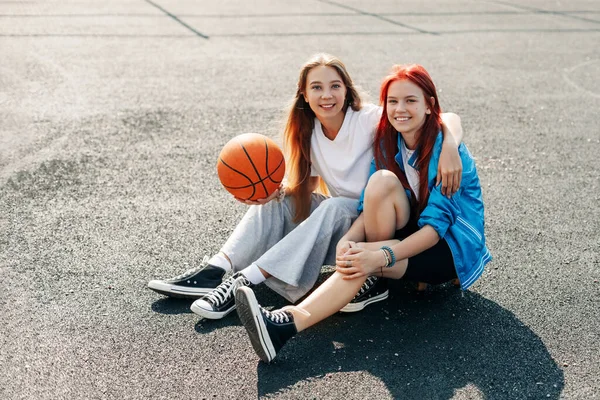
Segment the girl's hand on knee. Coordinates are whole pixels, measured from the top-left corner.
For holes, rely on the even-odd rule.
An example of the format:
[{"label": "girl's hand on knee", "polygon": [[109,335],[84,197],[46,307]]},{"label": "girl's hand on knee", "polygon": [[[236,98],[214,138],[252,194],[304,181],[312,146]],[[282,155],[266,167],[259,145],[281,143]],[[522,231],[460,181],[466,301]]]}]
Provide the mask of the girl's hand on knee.
[{"label": "girl's hand on knee", "polygon": [[336,257],[338,256],[342,256],[348,252],[350,248],[356,247],[356,242],[352,241],[343,240],[338,243],[336,247]]},{"label": "girl's hand on knee", "polygon": [[348,280],[370,275],[375,271],[385,264],[385,257],[381,251],[372,251],[356,247],[352,247],[343,255],[336,256],[336,271],[337,271],[344,275],[343,279]]}]

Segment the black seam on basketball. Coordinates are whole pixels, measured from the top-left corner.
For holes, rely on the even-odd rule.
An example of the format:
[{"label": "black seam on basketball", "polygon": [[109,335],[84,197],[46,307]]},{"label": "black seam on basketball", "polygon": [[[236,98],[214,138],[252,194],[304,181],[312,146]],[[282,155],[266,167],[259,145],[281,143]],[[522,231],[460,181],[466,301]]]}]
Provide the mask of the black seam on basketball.
[{"label": "black seam on basketball", "polygon": [[[261,175],[259,173],[251,157],[250,156],[242,143],[239,143],[247,157],[253,168],[256,173],[257,177],[259,178],[259,182],[256,182],[262,184],[265,193],[265,197],[268,197],[269,194],[265,185],[262,181]],[[265,141],[265,145],[267,145],[266,140]]]},{"label": "black seam on basketball", "polygon": [[270,172],[268,176],[264,179],[267,179],[268,178],[271,182],[276,183],[281,183],[281,179],[280,181],[276,181],[272,179],[271,178],[272,175],[275,174],[282,165],[284,163],[284,159],[282,158],[280,162],[276,168],[275,168],[273,172]]},{"label": "black seam on basketball", "polygon": [[[268,177],[270,173],[268,168],[269,164],[268,159],[269,161],[269,148],[266,139],[264,140],[265,146],[265,170],[267,174],[267,178]],[[266,193],[266,189],[265,187],[265,191]],[[267,195],[268,197],[268,192]]]},{"label": "black seam on basketball", "polygon": [[[250,178],[245,174],[232,167],[225,162],[222,158],[219,158],[219,161],[224,165],[237,173],[241,175],[248,180],[249,180],[250,183],[251,184],[240,188],[246,188],[251,186],[253,187],[253,191],[251,195],[246,199],[252,198],[256,192],[255,184],[253,183],[251,178]],[[237,189],[237,188],[224,185],[222,185],[226,188],[231,189]]]},{"label": "black seam on basketball", "polygon": [[270,174],[263,179],[245,186],[228,186],[224,184],[222,184],[225,188],[232,189],[242,189],[247,188],[251,186],[255,186],[256,184],[261,183],[267,180],[267,179],[274,183],[280,183],[282,180],[277,181],[272,179],[271,178],[272,175],[276,173],[279,168],[279,165],[278,168]]}]

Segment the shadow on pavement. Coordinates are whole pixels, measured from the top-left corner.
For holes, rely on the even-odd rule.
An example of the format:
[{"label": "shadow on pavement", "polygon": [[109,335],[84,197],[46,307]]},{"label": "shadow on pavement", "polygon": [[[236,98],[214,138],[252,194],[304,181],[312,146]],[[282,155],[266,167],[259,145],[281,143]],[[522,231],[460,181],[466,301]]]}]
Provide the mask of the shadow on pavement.
[{"label": "shadow on pavement", "polygon": [[[444,286],[422,295],[408,290],[405,283],[393,282],[389,300],[352,315],[336,315],[324,322],[301,333],[284,347],[273,364],[257,363],[259,397],[281,392],[301,381],[310,381],[333,373],[365,372],[382,381],[393,398],[451,398],[458,389],[473,385],[483,398],[493,399],[508,398],[559,398],[564,385],[564,375],[536,334],[517,319],[513,313],[473,292],[462,292]],[[353,377],[348,377],[349,386]]]},{"label": "shadow on pavement", "polygon": [[190,307],[194,300],[192,299],[181,299],[165,297],[155,301],[151,306],[152,311],[163,314],[171,315],[178,314],[183,314],[192,313]]}]

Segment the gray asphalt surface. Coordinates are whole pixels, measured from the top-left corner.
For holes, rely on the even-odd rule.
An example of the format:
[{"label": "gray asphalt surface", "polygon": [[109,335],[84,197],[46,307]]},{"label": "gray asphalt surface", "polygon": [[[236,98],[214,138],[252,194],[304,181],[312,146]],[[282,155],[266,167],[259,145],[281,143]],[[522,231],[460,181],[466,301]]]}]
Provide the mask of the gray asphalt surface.
[{"label": "gray asphalt surface", "polygon": [[[600,2],[591,0],[421,1],[153,1],[0,1],[0,399],[129,399],[304,398],[501,399],[544,398],[591,399],[600,397],[600,233],[600,134],[597,120],[600,103]],[[220,187],[214,167],[219,150],[235,134],[254,131],[277,137],[284,108],[294,92],[299,66],[317,50],[341,56],[356,81],[377,100],[379,81],[393,63],[418,62],[430,71],[440,91],[442,108],[461,114],[467,145],[476,157],[486,203],[488,244],[495,258],[478,283],[465,293],[443,286],[419,296],[409,284],[396,283],[389,300],[356,315],[334,317],[294,338],[271,366],[259,362],[235,314],[220,321],[202,321],[189,311],[190,301],[168,300],[146,289],[147,280],[176,275],[218,250],[245,210]],[[263,305],[283,306],[286,302],[265,288],[256,292]]]}]

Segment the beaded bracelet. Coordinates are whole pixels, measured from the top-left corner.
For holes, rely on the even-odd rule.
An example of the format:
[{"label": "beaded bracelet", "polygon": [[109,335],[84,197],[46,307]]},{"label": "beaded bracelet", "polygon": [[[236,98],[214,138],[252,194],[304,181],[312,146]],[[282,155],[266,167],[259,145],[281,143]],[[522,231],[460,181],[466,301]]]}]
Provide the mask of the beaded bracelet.
[{"label": "beaded bracelet", "polygon": [[383,253],[385,258],[385,262],[384,266],[386,266],[386,267],[390,264],[391,260],[386,250],[382,249],[380,249]]},{"label": "beaded bracelet", "polygon": [[383,246],[380,248],[386,252],[388,252],[391,259],[387,265],[384,267],[389,268],[390,268],[395,265],[396,261],[396,258],[394,253],[392,249],[388,246]]}]

